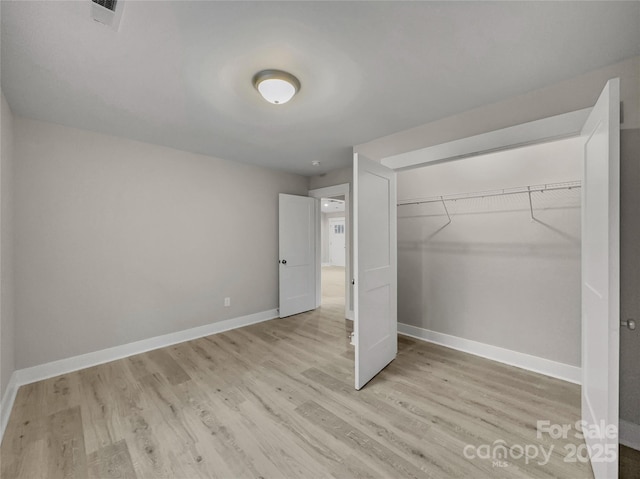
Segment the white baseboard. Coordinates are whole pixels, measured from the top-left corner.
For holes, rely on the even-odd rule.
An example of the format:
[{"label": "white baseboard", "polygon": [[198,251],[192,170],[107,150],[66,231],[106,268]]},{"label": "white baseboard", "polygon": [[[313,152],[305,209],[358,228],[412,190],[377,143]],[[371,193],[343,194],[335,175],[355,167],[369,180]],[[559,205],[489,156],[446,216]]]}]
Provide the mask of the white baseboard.
[{"label": "white baseboard", "polygon": [[0,443],[3,436],[17,392],[20,386],[101,364],[175,344],[277,318],[279,309],[265,311],[209,324],[134,342],[43,364],[14,371],[1,402],[0,407]]},{"label": "white baseboard", "polygon": [[120,359],[152,350],[245,326],[273,319],[278,317],[278,309],[265,311],[209,324],[134,342],[60,360],[22,369],[16,371],[18,385],[23,385],[97,365]]},{"label": "white baseboard", "polygon": [[640,424],[633,423],[622,419],[620,419],[619,424],[619,440],[621,444],[634,449],[640,451]]},{"label": "white baseboard", "polygon": [[489,359],[577,384],[581,384],[581,368],[515,351],[487,344],[433,331],[402,323],[398,323],[398,332],[404,335],[445,346],[454,349]]},{"label": "white baseboard", "polygon": [[322,264],[321,262],[321,267],[328,267],[332,265],[332,263],[328,262],[325,263],[324,261]]},{"label": "white baseboard", "polygon": [[3,437],[16,396],[19,386],[17,383],[17,376],[15,370],[11,376],[6,388],[0,404],[0,443]]},{"label": "white baseboard", "polygon": [[93,366],[106,363],[156,349],[218,333],[269,320],[278,317],[278,309],[272,309],[266,311],[208,324],[163,335],[101,350],[27,368],[16,371],[18,385],[28,384]]}]

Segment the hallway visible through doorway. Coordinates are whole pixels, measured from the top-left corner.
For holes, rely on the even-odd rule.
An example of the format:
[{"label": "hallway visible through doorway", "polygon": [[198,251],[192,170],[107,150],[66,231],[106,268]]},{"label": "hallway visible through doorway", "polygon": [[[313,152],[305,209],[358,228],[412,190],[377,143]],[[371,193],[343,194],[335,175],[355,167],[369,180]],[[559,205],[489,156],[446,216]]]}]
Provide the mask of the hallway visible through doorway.
[{"label": "hallway visible through doorway", "polygon": [[321,198],[321,269],[321,290],[322,296],[321,303],[322,307],[334,309],[345,309],[345,277],[346,255],[346,226],[345,195],[334,196]]},{"label": "hallway visible through doorway", "polygon": [[343,310],[345,306],[345,268],[340,266],[322,266],[322,307],[329,307]]}]

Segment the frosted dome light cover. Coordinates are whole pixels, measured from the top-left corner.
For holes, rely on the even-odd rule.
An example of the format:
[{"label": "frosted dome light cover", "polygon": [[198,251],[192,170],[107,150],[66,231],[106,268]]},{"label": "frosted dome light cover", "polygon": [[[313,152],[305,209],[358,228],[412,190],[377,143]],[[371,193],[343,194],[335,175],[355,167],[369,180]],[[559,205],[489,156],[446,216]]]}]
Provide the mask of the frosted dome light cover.
[{"label": "frosted dome light cover", "polygon": [[277,79],[263,80],[258,86],[258,90],[263,97],[269,102],[275,104],[282,104],[288,102],[293,97],[296,92],[295,87],[291,84],[284,80]]},{"label": "frosted dome light cover", "polygon": [[254,85],[264,99],[273,104],[284,104],[291,100],[300,88],[300,82],[292,75],[285,72],[274,70],[265,70],[254,75]]}]

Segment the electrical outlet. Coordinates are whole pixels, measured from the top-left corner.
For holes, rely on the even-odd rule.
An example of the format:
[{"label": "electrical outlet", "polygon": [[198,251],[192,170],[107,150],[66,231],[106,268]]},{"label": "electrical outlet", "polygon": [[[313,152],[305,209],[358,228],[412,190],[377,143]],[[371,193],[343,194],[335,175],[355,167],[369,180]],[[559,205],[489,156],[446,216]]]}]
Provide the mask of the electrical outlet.
[{"label": "electrical outlet", "polygon": [[229,297],[225,297],[224,300],[224,305],[225,307],[229,307],[231,303],[231,298]]}]

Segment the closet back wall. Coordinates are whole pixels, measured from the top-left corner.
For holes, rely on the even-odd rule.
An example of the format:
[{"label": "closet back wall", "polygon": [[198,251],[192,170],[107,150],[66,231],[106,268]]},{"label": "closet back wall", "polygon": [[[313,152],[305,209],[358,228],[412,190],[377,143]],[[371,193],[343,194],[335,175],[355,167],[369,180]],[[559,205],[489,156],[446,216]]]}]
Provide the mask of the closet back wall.
[{"label": "closet back wall", "polygon": [[[436,233],[447,222],[442,203],[398,207],[398,260],[399,322],[575,366],[580,366],[580,189],[533,194],[536,217],[542,222],[531,222],[527,194],[447,202],[453,222]],[[398,174],[398,202],[414,198],[482,191],[511,187],[580,180],[582,176],[582,139],[576,138],[404,171]]]},{"label": "closet back wall", "polygon": [[[43,122],[15,118],[16,219],[16,365],[18,369],[249,314],[271,310],[278,307],[277,218],[278,193],[307,195],[309,178]],[[231,307],[224,307],[224,297],[231,297]]]}]

